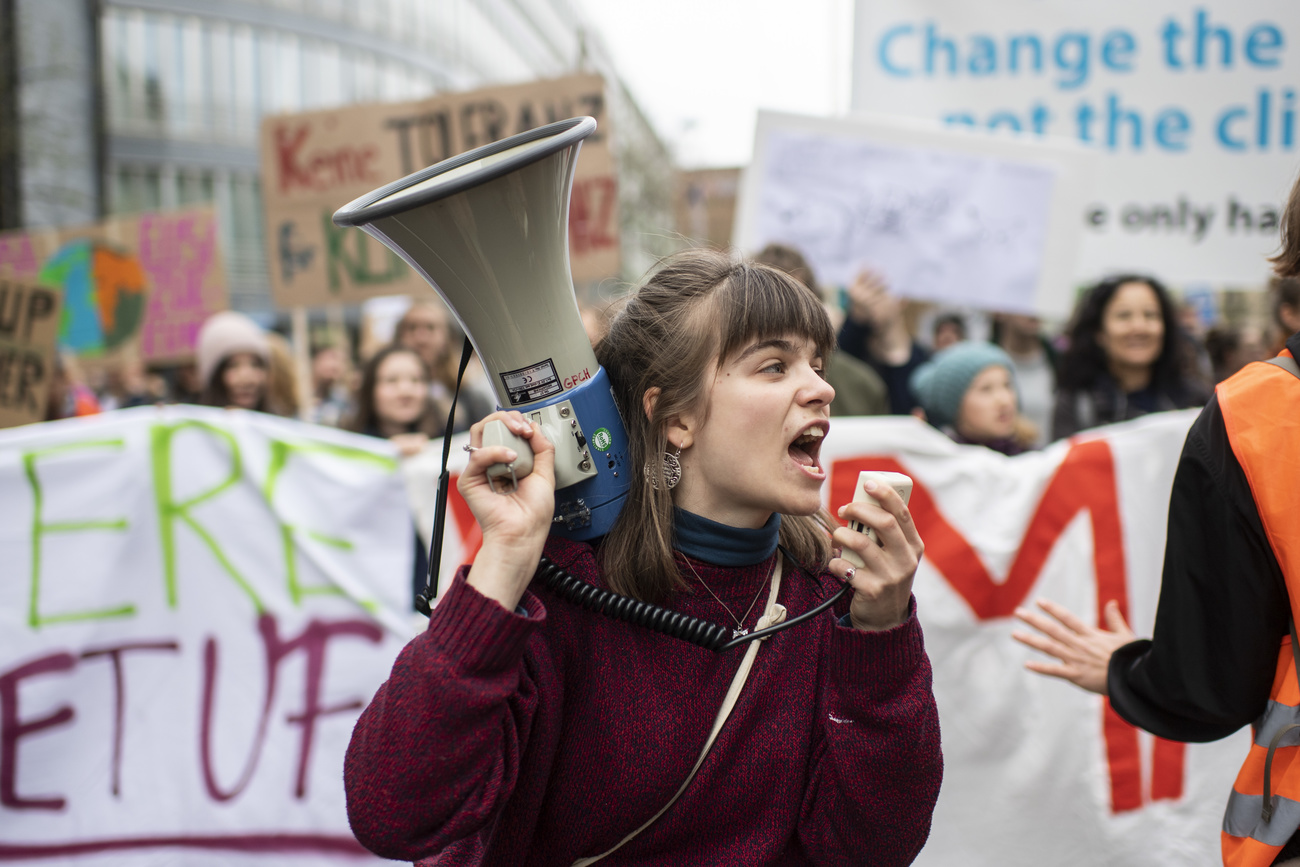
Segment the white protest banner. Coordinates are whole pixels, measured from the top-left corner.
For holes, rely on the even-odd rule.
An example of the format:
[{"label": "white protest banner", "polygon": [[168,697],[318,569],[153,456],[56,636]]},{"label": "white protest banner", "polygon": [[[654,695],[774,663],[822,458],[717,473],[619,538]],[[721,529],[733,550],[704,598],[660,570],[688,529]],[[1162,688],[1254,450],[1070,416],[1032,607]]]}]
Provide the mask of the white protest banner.
[{"label": "white protest banner", "polygon": [[412,529],[395,454],[388,443],[255,413],[192,407],[145,408],[18,428],[0,434],[0,850],[0,861],[131,866],[150,858],[190,865],[285,865],[378,862],[354,841],[345,817],[341,767],[352,726],[411,632]]},{"label": "white protest banner", "polygon": [[1064,316],[1072,303],[1069,281],[1080,233],[1073,217],[1083,202],[1091,157],[1076,146],[1009,141],[945,130],[932,123],[904,123],[862,119],[825,119],[759,112],[753,161],[746,172],[738,209],[735,245],[751,252],[770,242],[788,243],[803,252],[822,281],[845,286],[864,267],[882,273],[894,293],[906,297],[991,310]]},{"label": "white protest banner", "polygon": [[1300,131],[1297,127],[1295,51],[1300,29],[1295,4],[1284,0],[1209,0],[1193,4],[1178,0],[992,0],[975,4],[960,0],[857,0],[855,32],[852,110],[931,119],[967,129],[1019,132],[1028,137],[1063,136],[1083,142],[1102,156],[1095,187],[1073,220],[1086,231],[1076,274],[1084,280],[1117,270],[1143,270],[1175,283],[1200,282],[1256,286],[1268,276],[1264,257],[1277,249],[1280,207],[1300,165]]},{"label": "white protest banner", "polygon": [[[826,502],[834,507],[849,501],[860,469],[900,471],[915,479],[910,508],[927,547],[914,587],[934,671],[945,762],[944,779],[929,841],[916,864],[985,867],[1204,865],[1218,862],[1219,829],[1228,792],[1251,741],[1247,730],[1213,744],[1184,745],[1156,739],[1122,722],[1099,697],[1022,669],[1034,653],[1011,639],[1013,609],[1041,597],[1054,599],[1095,623],[1103,602],[1117,599],[1137,633],[1150,635],[1160,580],[1169,494],[1179,452],[1196,411],[1156,414],[1011,458],[978,446],[959,446],[930,426],[910,417],[835,418],[819,457],[830,473]],[[441,584],[476,551],[481,538],[453,480]],[[423,460],[407,466],[412,486],[426,491],[438,468]],[[462,472],[466,458],[457,447],[453,473]],[[796,628],[784,640],[799,640]]]}]

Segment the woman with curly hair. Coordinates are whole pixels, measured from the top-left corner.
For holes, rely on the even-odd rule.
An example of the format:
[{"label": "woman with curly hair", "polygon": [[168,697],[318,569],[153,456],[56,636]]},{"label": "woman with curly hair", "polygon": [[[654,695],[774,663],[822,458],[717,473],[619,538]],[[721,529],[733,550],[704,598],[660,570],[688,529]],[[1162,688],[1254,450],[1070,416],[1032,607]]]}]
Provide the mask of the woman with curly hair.
[{"label": "woman with curly hair", "polygon": [[1205,386],[1184,376],[1176,311],[1167,289],[1154,278],[1136,275],[1121,275],[1108,278],[1091,287],[1078,305],[1068,331],[1069,346],[1062,358],[1053,416],[1052,439],[1060,439],[1086,429],[1134,418],[1152,412],[1202,406],[1210,396]]}]

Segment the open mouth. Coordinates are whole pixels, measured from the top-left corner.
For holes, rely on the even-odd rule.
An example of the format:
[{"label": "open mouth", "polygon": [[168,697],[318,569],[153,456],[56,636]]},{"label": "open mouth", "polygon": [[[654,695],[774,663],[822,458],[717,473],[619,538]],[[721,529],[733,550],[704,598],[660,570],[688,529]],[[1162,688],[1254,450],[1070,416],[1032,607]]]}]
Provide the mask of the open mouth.
[{"label": "open mouth", "polygon": [[818,463],[818,456],[826,431],[823,426],[813,426],[805,431],[791,443],[788,449],[788,453],[795,462],[812,471],[820,474],[820,467]]}]

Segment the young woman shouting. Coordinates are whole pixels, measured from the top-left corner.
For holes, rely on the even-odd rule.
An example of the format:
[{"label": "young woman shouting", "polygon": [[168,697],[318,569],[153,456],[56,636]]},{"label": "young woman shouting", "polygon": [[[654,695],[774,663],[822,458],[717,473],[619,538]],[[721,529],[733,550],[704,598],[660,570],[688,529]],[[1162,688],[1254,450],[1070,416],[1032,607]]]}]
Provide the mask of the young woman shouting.
[{"label": "young woman shouting", "polygon": [[[911,586],[923,546],[906,506],[891,489],[873,490],[881,505],[849,504],[839,513],[875,529],[880,542],[832,524],[820,505],[826,470],[818,460],[834,393],[821,374],[835,337],[819,301],[780,271],[696,251],[671,260],[630,298],[597,348],[627,428],[634,471],[626,504],[611,533],[591,545],[551,537],[554,449],[518,412],[494,414],[530,443],[536,465],[512,494],[493,493],[484,474],[490,465],[515,459],[506,447],[477,448],[458,484],[483,532],[483,546],[435,607],[428,629],[407,646],[356,727],[345,766],[349,816],[358,839],[381,856],[430,864],[534,865],[615,864],[908,864],[925,843],[941,777],[938,718]],[[542,554],[584,581],[745,632],[755,629],[778,575],[778,601],[793,616],[808,611],[848,581],[854,590],[834,612],[766,639],[717,739],[691,776],[744,652],[716,653],[583,610],[532,581]],[[831,546],[854,550],[866,565],[855,570]],[[476,424],[471,442],[482,445],[482,424]]]}]

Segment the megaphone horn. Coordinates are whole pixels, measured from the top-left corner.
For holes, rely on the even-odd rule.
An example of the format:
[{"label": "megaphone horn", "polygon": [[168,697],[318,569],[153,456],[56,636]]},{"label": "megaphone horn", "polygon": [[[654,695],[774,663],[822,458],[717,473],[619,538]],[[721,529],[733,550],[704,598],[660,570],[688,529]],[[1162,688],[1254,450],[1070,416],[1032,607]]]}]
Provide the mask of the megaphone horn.
[{"label": "megaphone horn", "polygon": [[[554,532],[584,541],[608,533],[625,499],[630,478],[626,434],[605,373],[597,363],[578,311],[569,265],[568,224],[569,199],[580,143],[596,129],[594,118],[580,117],[554,123],[484,146],[439,163],[356,199],[333,214],[335,225],[360,228],[392,249],[434,288],[463,327],[487,371],[500,407],[518,410],[541,427],[556,449],[556,507]],[[514,446],[522,459],[512,467],[517,478],[531,468],[531,447],[499,427],[484,436]],[[510,475],[511,467],[498,467],[491,475]]]}]

